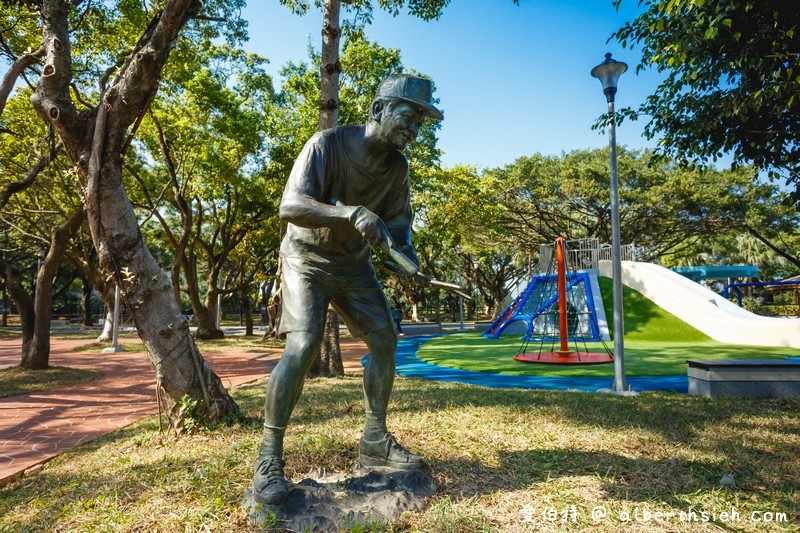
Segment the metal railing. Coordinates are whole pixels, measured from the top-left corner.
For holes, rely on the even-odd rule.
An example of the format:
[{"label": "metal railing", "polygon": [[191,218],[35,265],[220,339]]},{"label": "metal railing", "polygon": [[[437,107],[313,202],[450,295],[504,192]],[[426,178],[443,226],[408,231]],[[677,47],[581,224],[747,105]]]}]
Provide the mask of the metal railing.
[{"label": "metal railing", "polygon": [[[611,244],[600,244],[598,238],[587,238],[566,241],[567,258],[567,267],[572,270],[580,270],[597,269],[601,260],[611,260]],[[540,274],[546,273],[552,260],[555,244],[540,245],[540,260],[538,270]],[[626,261],[637,261],[640,255],[639,250],[632,244],[627,244],[620,247],[621,260]]]}]

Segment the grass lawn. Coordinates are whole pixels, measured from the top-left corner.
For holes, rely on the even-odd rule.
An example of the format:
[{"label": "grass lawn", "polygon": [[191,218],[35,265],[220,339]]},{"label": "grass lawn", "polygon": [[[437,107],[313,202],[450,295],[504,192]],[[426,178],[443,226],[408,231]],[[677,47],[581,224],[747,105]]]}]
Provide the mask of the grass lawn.
[{"label": "grass lawn", "polygon": [[[632,376],[686,375],[687,369],[686,359],[781,359],[790,356],[800,356],[800,350],[789,348],[731,345],[714,341],[698,330],[670,314],[636,291],[623,286],[625,342],[625,360],[626,374]],[[450,335],[432,340],[421,347],[417,354],[418,358],[426,362],[442,366],[474,371],[515,375],[576,376],[596,377],[613,376],[613,364],[577,366],[569,365],[549,365],[526,363],[512,359],[521,346],[521,335],[503,336],[497,340],[485,339],[478,333]],[[599,281],[610,329],[613,333],[612,280],[601,276]],[[558,342],[547,341],[544,345],[532,340],[525,351],[531,353],[552,351],[559,348]],[[606,348],[602,343],[570,344],[570,349],[602,353],[606,353]],[[607,343],[610,350],[614,347],[612,341]]]},{"label": "grass lawn", "polygon": [[[646,393],[634,398],[565,391],[506,390],[397,378],[389,425],[401,441],[427,458],[439,489],[426,509],[385,530],[456,531],[719,531],[789,530],[798,527],[800,497],[797,476],[800,465],[800,403],[796,400],[715,400],[676,394]],[[0,489],[0,531],[252,531],[240,504],[261,436],[262,382],[233,391],[246,416],[235,424],[176,438],[159,436],[154,416],[56,457],[41,470]],[[362,421],[361,377],[352,375],[341,379],[309,379],[286,438],[287,473],[296,479],[316,465],[335,471],[346,471],[355,460]],[[658,521],[643,522],[645,513],[676,513]],[[718,513],[734,511],[739,521],[729,522]],[[608,515],[594,522],[591,511],[602,508]],[[722,476],[731,476],[736,485],[721,484]],[[780,522],[767,524],[756,521],[767,517]]]},{"label": "grass lawn", "polygon": [[102,374],[100,371],[68,368],[62,367],[53,367],[43,370],[24,370],[18,367],[0,369],[0,398],[40,391],[46,391],[89,381],[99,378]]},{"label": "grass lawn", "polygon": [[[474,371],[518,375],[565,376],[613,376],[613,364],[589,365],[550,365],[526,363],[512,359],[521,345],[519,336],[505,336],[496,340],[483,338],[480,333],[459,333],[436,338],[422,345],[417,354],[418,358],[431,364]],[[653,376],[687,374],[686,359],[736,359],[779,358],[800,354],[797,349],[730,345],[708,340],[689,342],[673,342],[625,339],[625,360],[626,374],[632,376]],[[589,351],[605,353],[603,345],[599,343],[587,343]],[[526,352],[538,353],[539,344],[531,341]],[[543,351],[558,349],[558,344],[552,347],[549,341]]]}]

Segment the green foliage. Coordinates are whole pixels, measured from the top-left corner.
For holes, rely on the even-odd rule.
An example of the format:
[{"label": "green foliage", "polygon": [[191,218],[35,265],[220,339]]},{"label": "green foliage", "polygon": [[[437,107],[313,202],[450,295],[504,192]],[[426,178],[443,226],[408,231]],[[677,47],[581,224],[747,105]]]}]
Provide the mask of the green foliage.
[{"label": "green foliage", "polygon": [[[70,48],[73,80],[84,101],[88,102],[97,96],[98,81],[108,68],[114,69],[120,66],[158,12],[159,6],[136,0],[116,0],[104,2],[78,2],[69,9],[70,37]],[[167,67],[166,72],[174,76],[188,56],[193,54],[196,46],[204,47],[213,42],[221,40],[229,44],[240,43],[247,39],[246,22],[240,18],[239,13],[244,4],[244,0],[225,1],[211,0],[203,3],[202,18],[191,20],[183,32],[172,55],[176,63]],[[34,2],[12,3],[0,5],[0,24],[4,29],[0,54],[9,61],[13,61],[25,52],[38,49],[41,43],[39,14]]]},{"label": "green foliage", "polygon": [[[780,198],[774,188],[754,183],[747,169],[719,171],[711,169],[684,168],[667,159],[656,159],[650,151],[634,151],[619,147],[621,238],[623,243],[634,243],[645,250],[647,261],[679,250],[697,238],[742,227],[747,212],[756,202],[769,206]],[[610,242],[610,200],[608,172],[608,149],[598,150],[579,150],[556,156],[535,155],[521,158],[504,168],[491,171],[497,188],[497,200],[506,206],[497,224],[522,245],[534,249],[540,243],[554,241],[559,235],[568,239],[596,237],[602,242]]]},{"label": "green foliage", "polygon": [[634,114],[650,117],[644,133],[650,138],[661,137],[659,151],[676,157],[680,162],[705,164],[730,153],[738,165],[751,163],[759,170],[767,171],[771,177],[783,176],[789,183],[797,184],[793,201],[800,201],[800,68],[797,61],[800,50],[800,11],[795,3],[778,0],[726,0],[713,2],[697,0],[644,0],[639,3],[642,13],[611,36],[625,47],[641,46],[642,58],[636,72],[651,68],[666,75],[665,79]]},{"label": "green foliage", "polygon": [[184,395],[178,402],[178,409],[180,421],[179,427],[181,433],[192,433],[206,426],[205,422],[207,415],[204,402],[202,400],[194,399],[188,395]]},{"label": "green foliage", "polygon": [[[366,24],[372,23],[375,4],[380,9],[389,13],[393,16],[398,16],[402,9],[407,8],[409,14],[425,20],[434,20],[440,17],[445,7],[449,4],[451,0],[392,0],[350,0],[341,3],[345,10],[353,14],[353,19],[346,22],[349,32],[361,30]],[[307,13],[312,4],[317,8],[322,8],[323,0],[279,0],[282,4],[288,7],[293,13],[302,15]]]},{"label": "green foliage", "polygon": [[266,59],[225,44],[210,44],[205,48],[197,44],[192,55],[181,57],[179,75],[166,81],[141,127],[138,159],[127,166],[135,203],[159,219],[160,224],[145,224],[149,242],[155,244],[162,266],[172,265],[184,226],[188,224],[191,234],[181,252],[191,259],[184,264],[184,274],[190,268],[192,283],[186,285],[194,303],[199,302],[210,286],[217,287],[223,269],[228,278],[224,285],[248,284],[263,273],[268,257],[278,244],[277,202],[282,184],[268,174],[269,117],[277,108],[271,77],[264,70]]},{"label": "green foliage", "polygon": [[[27,87],[21,87],[8,100],[2,116],[2,127],[9,132],[0,136],[0,189],[19,188],[2,207],[0,225],[3,229],[3,261],[12,265],[22,273],[27,269],[31,272],[22,275],[22,281],[26,287],[35,274],[39,250],[49,248],[52,228],[61,225],[82,203],[71,164],[62,150],[56,150],[57,140],[35,114],[29,103],[31,92]],[[30,171],[44,156],[51,156],[51,162],[36,175]],[[63,279],[72,272],[62,268],[62,283],[72,281]],[[27,187],[18,187],[28,177],[32,178]],[[76,252],[86,243],[76,243]]]}]

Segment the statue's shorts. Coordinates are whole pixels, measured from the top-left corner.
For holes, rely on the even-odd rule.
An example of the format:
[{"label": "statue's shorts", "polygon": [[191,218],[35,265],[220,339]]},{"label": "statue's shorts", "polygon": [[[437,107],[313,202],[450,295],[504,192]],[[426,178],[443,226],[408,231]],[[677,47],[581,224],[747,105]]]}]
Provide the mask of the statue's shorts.
[{"label": "statue's shorts", "polygon": [[390,306],[372,269],[355,274],[333,274],[295,258],[284,258],[282,264],[281,296],[283,305],[279,329],[281,337],[292,331],[303,331],[318,335],[322,334],[329,304],[344,321],[353,337],[360,337],[385,328],[393,329]]}]

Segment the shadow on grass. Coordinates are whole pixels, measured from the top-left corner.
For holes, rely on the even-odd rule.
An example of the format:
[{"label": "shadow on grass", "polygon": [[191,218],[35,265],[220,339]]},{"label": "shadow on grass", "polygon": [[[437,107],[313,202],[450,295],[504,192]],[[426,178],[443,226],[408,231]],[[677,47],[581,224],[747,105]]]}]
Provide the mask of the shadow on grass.
[{"label": "shadow on grass", "polygon": [[[518,416],[543,417],[568,421],[582,426],[621,429],[643,429],[657,433],[676,443],[690,443],[701,432],[712,426],[734,420],[745,421],[754,417],[775,418],[800,411],[800,399],[714,399],[671,393],[644,393],[634,398],[586,392],[512,389],[495,389],[459,384],[431,382],[419,379],[399,378],[396,382],[389,413],[422,414],[466,407],[501,408]],[[361,414],[363,408],[360,375],[333,380],[316,380],[315,386],[305,391],[293,415],[293,423],[321,423],[329,419]],[[247,389],[253,400],[241,403],[250,406],[263,392],[262,382]],[[781,429],[800,433],[800,419],[793,417],[789,427],[781,420]]]},{"label": "shadow on grass", "polygon": [[[588,500],[621,501],[667,505],[680,509],[689,507],[698,494],[723,493],[722,498],[735,497],[719,480],[730,471],[730,464],[723,458],[712,460],[689,460],[672,457],[653,459],[641,456],[634,458],[609,452],[560,449],[536,449],[527,451],[498,452],[499,466],[490,466],[478,461],[463,459],[435,461],[430,466],[437,477],[452,480],[439,485],[439,495],[467,499],[479,495],[537,489],[542,484],[557,483],[564,478],[564,483],[575,483],[574,478],[581,477],[588,479],[590,485],[582,496]],[[788,478],[765,487],[756,465],[747,465],[736,471],[737,486],[735,490],[743,498],[758,501],[759,497],[767,499],[771,509],[791,510],[797,507],[797,484]]]}]

